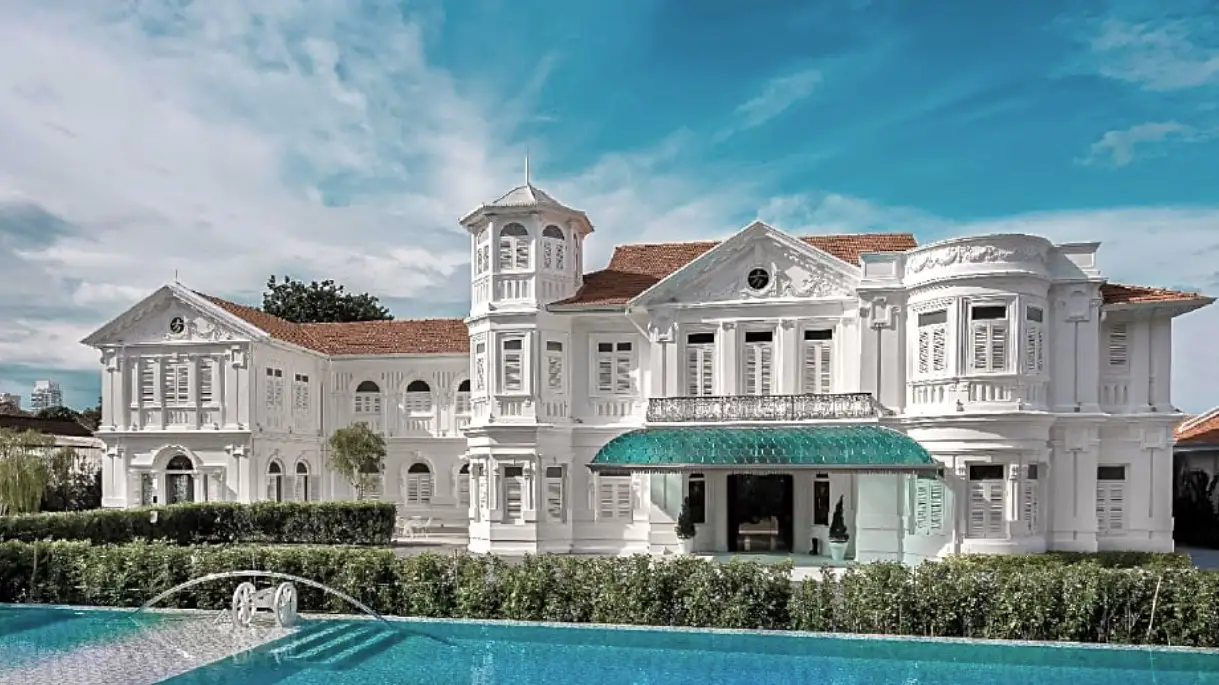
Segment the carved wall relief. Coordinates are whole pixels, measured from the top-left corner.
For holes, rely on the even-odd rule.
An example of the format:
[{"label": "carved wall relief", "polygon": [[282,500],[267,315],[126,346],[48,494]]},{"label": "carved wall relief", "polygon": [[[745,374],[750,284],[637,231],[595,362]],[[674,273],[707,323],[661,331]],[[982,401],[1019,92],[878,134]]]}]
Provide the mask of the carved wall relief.
[{"label": "carved wall relief", "polygon": [[1030,243],[1013,246],[1004,246],[989,244],[976,244],[950,245],[932,249],[909,256],[906,261],[906,272],[911,275],[927,270],[967,264],[1006,263],[1028,263],[1044,266],[1048,258],[1048,247]]}]

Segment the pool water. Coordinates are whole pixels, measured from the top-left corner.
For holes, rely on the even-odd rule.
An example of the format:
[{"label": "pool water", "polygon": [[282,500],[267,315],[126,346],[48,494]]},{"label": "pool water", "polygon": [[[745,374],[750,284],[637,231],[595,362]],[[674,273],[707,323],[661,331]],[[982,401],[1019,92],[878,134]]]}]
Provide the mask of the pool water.
[{"label": "pool water", "polygon": [[914,685],[986,683],[992,685],[1113,685],[1153,685],[1219,684],[1219,653],[1198,651],[851,637],[779,633],[618,628],[448,621],[362,621],[310,620],[294,635],[264,647],[242,659],[219,662],[167,681],[175,685],[358,685],[411,683],[479,685],[620,685],[738,684],[745,685]]},{"label": "pool water", "polygon": [[113,641],[133,633],[150,622],[159,620],[159,615],[143,614],[137,622],[130,619],[130,611],[78,610],[69,608],[20,605],[0,605],[0,671],[20,666],[33,660],[71,651],[85,646]]}]

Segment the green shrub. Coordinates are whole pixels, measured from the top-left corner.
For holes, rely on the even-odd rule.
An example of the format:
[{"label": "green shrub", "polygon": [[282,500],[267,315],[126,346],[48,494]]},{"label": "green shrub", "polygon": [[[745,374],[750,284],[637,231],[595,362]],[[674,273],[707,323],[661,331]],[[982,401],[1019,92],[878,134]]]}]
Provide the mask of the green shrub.
[{"label": "green shrub", "polygon": [[162,540],[179,545],[236,543],[388,545],[391,540],[396,517],[396,507],[390,503],[368,502],[265,502],[250,504],[227,502],[206,502],[124,509],[107,509],[0,517],[0,541],[10,540],[28,542],[44,540],[86,541],[96,544],[121,544],[136,541]]},{"label": "green shrub", "polygon": [[[1156,644],[1219,647],[1219,573],[1162,566],[1130,568],[1075,557],[1004,563],[967,558],[908,567],[890,563],[863,565],[822,581],[790,582],[788,565],[769,566],[739,561],[719,565],[693,558],[532,556],[513,564],[494,557],[464,554],[397,557],[393,551],[353,547],[222,545],[187,547],[160,542],[94,546],[84,542],[0,543],[0,602],[40,602],[134,607],[187,580],[227,570],[268,570],[303,576],[348,594],[379,612],[390,615],[875,633],[923,636]],[[234,581],[201,584],[170,596],[161,606],[216,609],[228,606]],[[333,613],[354,611],[344,600],[299,583],[301,610]]]}]

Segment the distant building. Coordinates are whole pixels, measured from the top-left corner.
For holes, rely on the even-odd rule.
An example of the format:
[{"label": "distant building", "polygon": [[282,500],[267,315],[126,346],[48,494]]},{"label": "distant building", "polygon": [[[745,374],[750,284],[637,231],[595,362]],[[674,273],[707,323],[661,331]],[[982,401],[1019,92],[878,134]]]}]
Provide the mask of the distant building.
[{"label": "distant building", "polygon": [[63,406],[63,401],[62,392],[59,383],[47,380],[39,380],[34,383],[34,388],[31,397],[31,410],[36,412],[47,408]]},{"label": "distant building", "polygon": [[0,429],[22,432],[30,430],[55,437],[54,447],[58,448],[67,447],[73,448],[78,454],[84,456],[94,465],[100,465],[105,451],[104,441],[94,437],[92,431],[75,421],[60,419],[49,419],[20,415],[0,415]]},{"label": "distant building", "polygon": [[0,393],[0,414],[16,414],[21,412],[21,396],[16,394],[6,393]]}]

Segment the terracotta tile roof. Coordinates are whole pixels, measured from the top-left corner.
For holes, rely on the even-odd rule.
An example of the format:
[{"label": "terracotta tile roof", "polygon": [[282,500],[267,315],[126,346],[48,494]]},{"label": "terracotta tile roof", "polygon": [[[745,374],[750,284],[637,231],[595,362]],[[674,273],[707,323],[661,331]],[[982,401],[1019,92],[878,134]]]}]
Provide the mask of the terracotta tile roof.
[{"label": "terracotta tile roof", "polygon": [[1187,417],[1178,424],[1174,431],[1174,437],[1178,444],[1196,445],[1209,444],[1219,445],[1219,411],[1213,410],[1206,415]]},{"label": "terracotta tile roof", "polygon": [[[554,304],[559,305],[619,305],[625,303],[719,244],[722,241],[700,241],[696,242],[620,245],[616,246],[608,266],[603,270],[587,274],[582,289],[573,297]],[[849,264],[859,265],[861,254],[873,252],[902,252],[917,247],[917,242],[911,233],[882,233],[809,236],[798,239]]]},{"label": "terracotta tile roof", "polygon": [[1161,302],[1186,301],[1204,298],[1201,294],[1173,290],[1162,288],[1107,283],[1101,286],[1101,292],[1104,303],[1111,304]]},{"label": "terracotta tile roof", "polygon": [[93,437],[93,432],[79,423],[72,420],[43,418],[21,415],[0,415],[0,428],[18,431],[24,431],[29,430],[48,435],[74,437]]},{"label": "terracotta tile roof", "polygon": [[420,354],[468,354],[469,348],[468,328],[461,319],[438,319],[296,324],[266,313],[254,308],[200,293],[204,297],[227,312],[266,332],[276,339],[329,355]]}]

